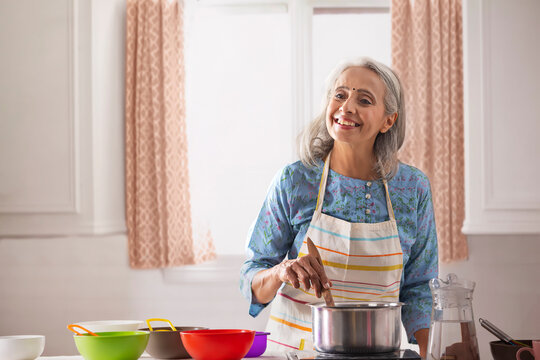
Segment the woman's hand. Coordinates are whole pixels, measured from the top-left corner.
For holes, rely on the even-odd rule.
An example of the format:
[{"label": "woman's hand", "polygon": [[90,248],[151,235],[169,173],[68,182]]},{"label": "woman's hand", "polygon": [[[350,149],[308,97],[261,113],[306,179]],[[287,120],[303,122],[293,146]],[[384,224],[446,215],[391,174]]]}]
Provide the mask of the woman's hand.
[{"label": "woman's hand", "polygon": [[299,288],[302,284],[306,291],[313,287],[318,298],[320,298],[322,289],[323,287],[327,289],[331,288],[331,283],[325,274],[323,266],[315,256],[309,254],[299,258],[291,260],[286,260],[275,266],[276,275],[281,282],[290,282],[295,288]]},{"label": "woman's hand", "polygon": [[258,272],[254,277],[252,283],[252,293],[258,303],[265,304],[272,300],[281,286],[283,282],[290,282],[295,288],[299,288],[302,284],[306,291],[313,287],[317,297],[321,298],[321,291],[323,287],[329,289],[332,285],[325,273],[322,263],[314,256],[309,254],[300,258],[289,260],[285,260],[271,268]]}]

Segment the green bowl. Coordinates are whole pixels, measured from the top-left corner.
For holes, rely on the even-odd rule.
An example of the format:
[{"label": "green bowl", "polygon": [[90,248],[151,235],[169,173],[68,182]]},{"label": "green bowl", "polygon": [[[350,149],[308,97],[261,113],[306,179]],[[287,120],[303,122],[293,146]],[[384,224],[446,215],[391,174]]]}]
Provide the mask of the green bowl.
[{"label": "green bowl", "polygon": [[145,350],[148,342],[150,333],[146,331],[127,331],[123,332],[97,332],[97,336],[93,336],[89,334],[74,335],[75,344],[79,352],[85,360],[137,360]]}]

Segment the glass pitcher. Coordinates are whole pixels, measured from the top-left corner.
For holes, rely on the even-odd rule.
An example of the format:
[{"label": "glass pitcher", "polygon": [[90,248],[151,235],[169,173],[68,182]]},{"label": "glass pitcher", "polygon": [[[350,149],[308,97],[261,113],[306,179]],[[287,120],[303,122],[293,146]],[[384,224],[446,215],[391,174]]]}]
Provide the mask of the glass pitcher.
[{"label": "glass pitcher", "polygon": [[433,301],[427,355],[427,360],[479,360],[479,354],[472,307],[472,295],[475,285],[473,281],[461,280],[454,274],[449,274],[446,281],[441,279],[436,278],[430,280],[429,285],[432,293]]}]

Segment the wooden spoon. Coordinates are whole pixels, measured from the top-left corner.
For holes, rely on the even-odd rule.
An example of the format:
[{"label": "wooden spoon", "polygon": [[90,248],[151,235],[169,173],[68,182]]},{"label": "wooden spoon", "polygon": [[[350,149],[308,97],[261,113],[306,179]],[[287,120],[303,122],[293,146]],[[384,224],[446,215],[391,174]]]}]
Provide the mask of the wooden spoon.
[{"label": "wooden spoon", "polygon": [[[308,253],[313,256],[315,257],[322,267],[324,273],[324,266],[322,262],[322,260],[318,251],[316,247],[310,238],[308,236],[307,241]],[[324,288],[321,283],[322,290],[321,292],[324,299],[327,307],[331,307],[335,306],[335,304],[330,290],[325,288]]]}]

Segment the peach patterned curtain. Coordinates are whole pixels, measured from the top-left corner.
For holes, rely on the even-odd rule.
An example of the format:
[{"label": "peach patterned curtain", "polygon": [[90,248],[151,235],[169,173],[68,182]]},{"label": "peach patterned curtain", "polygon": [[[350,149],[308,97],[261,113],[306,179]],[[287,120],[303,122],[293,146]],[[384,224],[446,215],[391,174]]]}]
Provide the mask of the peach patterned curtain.
[{"label": "peach patterned curtain", "polygon": [[150,268],[167,267],[197,263],[215,257],[215,251],[210,237],[194,242],[192,233],[184,97],[183,37],[182,28],[182,2],[177,0],[127,0],[126,61],[126,102],[125,106],[126,152],[126,215],[130,265],[135,268]]},{"label": "peach patterned curtain", "polygon": [[400,156],[402,160],[423,170],[430,178],[432,189],[439,243],[439,257],[442,262],[448,262],[466,259],[468,255],[467,239],[461,231],[465,213],[464,194],[464,137],[462,28],[462,7],[461,0],[392,0],[391,8],[392,26],[392,66],[400,76],[406,93],[406,104],[409,121],[406,142]]}]

